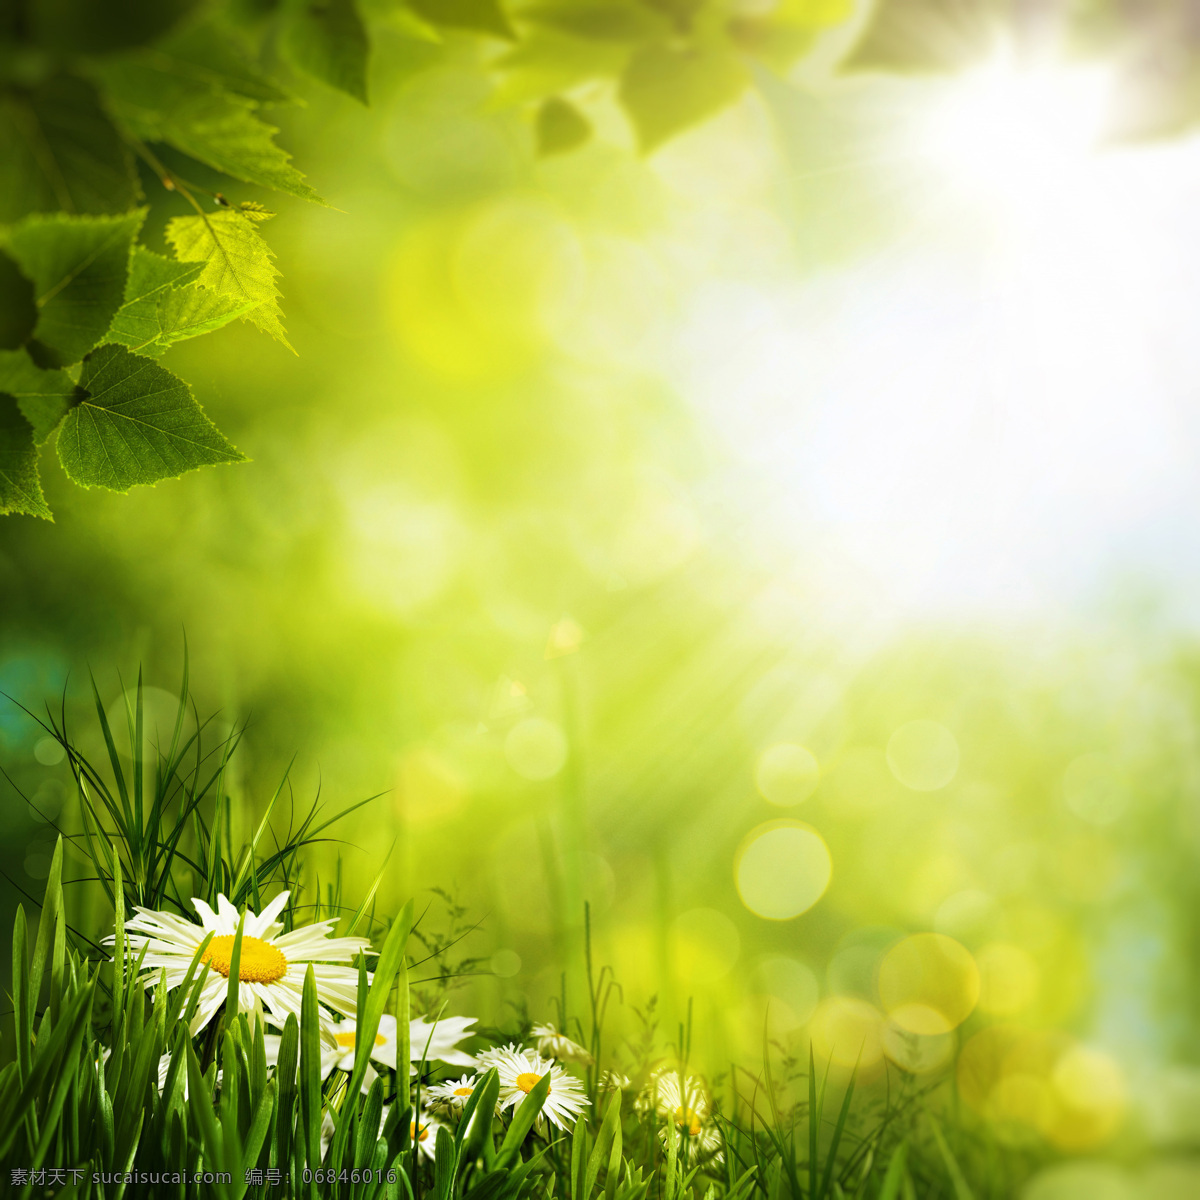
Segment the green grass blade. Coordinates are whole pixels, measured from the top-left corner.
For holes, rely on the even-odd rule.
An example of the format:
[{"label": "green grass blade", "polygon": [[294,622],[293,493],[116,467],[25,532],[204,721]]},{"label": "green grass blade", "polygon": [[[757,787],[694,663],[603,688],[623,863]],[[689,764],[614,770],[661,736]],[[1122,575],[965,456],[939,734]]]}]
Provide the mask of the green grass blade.
[{"label": "green grass blade", "polygon": [[974,1195],[966,1180],[959,1163],[947,1143],[939,1124],[931,1114],[927,1114],[935,1142],[944,1161],[953,1187],[956,1200],[975,1200]]},{"label": "green grass blade", "polygon": [[541,1111],[550,1090],[550,1073],[543,1076],[517,1108],[511,1120],[508,1130],[496,1159],[496,1168],[509,1167],[519,1159],[521,1146]]},{"label": "green grass blade", "polygon": [[879,1194],[878,1200],[898,1200],[903,1180],[906,1174],[908,1147],[908,1140],[903,1140],[897,1146],[891,1155]]},{"label": "green grass blade", "polygon": [[276,1128],[276,1163],[287,1164],[291,1158],[298,1084],[297,1072],[300,1032],[299,1024],[294,1013],[288,1015],[280,1041],[277,1062],[274,1077],[278,1085],[278,1098]]},{"label": "green grass blade", "polygon": [[307,1164],[314,1169],[321,1162],[321,1036],[317,992],[313,969],[310,964],[306,970],[302,996],[302,1008],[300,1026],[300,1109],[303,1147]]},{"label": "green grass blade", "polygon": [[29,967],[29,1001],[32,1008],[37,1006],[46,962],[50,955],[62,902],[61,876],[63,851],[61,835],[56,843],[49,872],[32,960]]}]

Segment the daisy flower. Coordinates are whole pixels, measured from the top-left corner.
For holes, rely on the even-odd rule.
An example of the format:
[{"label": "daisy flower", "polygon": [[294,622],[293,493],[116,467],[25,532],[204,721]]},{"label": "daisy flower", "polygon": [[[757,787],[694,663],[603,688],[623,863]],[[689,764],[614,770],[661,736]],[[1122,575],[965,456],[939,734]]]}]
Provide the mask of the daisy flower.
[{"label": "daisy flower", "polygon": [[[722,1140],[719,1130],[708,1120],[710,1104],[706,1089],[702,1080],[694,1076],[681,1077],[678,1071],[663,1069],[654,1073],[635,1103],[635,1107],[644,1111],[653,1110],[673,1123],[681,1137],[681,1151],[690,1156],[719,1156]],[[668,1131],[665,1126],[659,1133],[661,1141],[667,1143]]]},{"label": "daisy flower", "polygon": [[482,1069],[497,1068],[500,1086],[499,1097],[501,1110],[511,1106],[515,1111],[545,1075],[549,1074],[552,1080],[541,1114],[561,1129],[567,1129],[589,1103],[580,1081],[534,1051],[524,1050],[512,1045],[485,1052],[477,1059]]},{"label": "daisy flower", "polygon": [[631,1080],[629,1076],[620,1072],[612,1070],[607,1070],[602,1073],[599,1083],[600,1090],[605,1092],[622,1091],[630,1086]]},{"label": "daisy flower", "polygon": [[419,1128],[416,1119],[412,1123],[410,1129],[410,1137],[419,1152],[431,1161],[435,1159],[437,1134],[439,1129],[444,1127],[444,1123],[427,1110],[422,1110]]},{"label": "daisy flower", "polygon": [[[474,1035],[470,1027],[476,1024],[477,1018],[443,1017],[431,1021],[426,1017],[414,1019],[410,1024],[410,1073],[415,1075],[419,1061],[436,1062],[467,1067],[474,1066],[476,1062],[475,1056],[455,1048],[459,1042]],[[395,1067],[395,1052],[393,1048],[390,1066]]]},{"label": "daisy flower", "polygon": [[[443,1018],[435,1026],[418,1018],[410,1023],[410,1051],[415,1057],[423,1052],[427,1061],[438,1061],[461,1065],[474,1065],[473,1057],[455,1049],[455,1044],[465,1036],[471,1036],[467,1029],[476,1022],[476,1018]],[[357,1026],[354,1017],[349,1017],[330,1025],[325,1030],[327,1041],[322,1048],[321,1077],[326,1078],[335,1068],[352,1073],[357,1046]],[[372,1059],[390,1069],[395,1069],[398,1049],[397,1022],[394,1016],[382,1013],[370,1055]],[[280,1040],[279,1035],[268,1034],[264,1038],[268,1065],[277,1065]],[[363,1080],[362,1091],[367,1092],[377,1075],[369,1066]],[[410,1074],[416,1074],[416,1064],[410,1064]]]},{"label": "daisy flower", "polygon": [[423,1094],[432,1105],[453,1112],[460,1112],[478,1084],[478,1077],[463,1075],[460,1079],[447,1081],[423,1087]]},{"label": "daisy flower", "polygon": [[537,1050],[540,1054],[560,1060],[579,1063],[583,1065],[593,1065],[594,1059],[589,1051],[549,1024],[536,1024],[531,1028],[530,1038],[535,1042]]},{"label": "daisy flower", "polygon": [[[721,1133],[714,1124],[702,1122],[692,1113],[686,1124],[675,1123],[680,1139],[677,1145],[681,1154],[689,1159],[704,1158],[719,1162],[723,1160]],[[665,1124],[658,1135],[665,1148],[668,1144],[668,1128]]]},{"label": "daisy flower", "polygon": [[653,1073],[635,1102],[635,1108],[642,1111],[655,1111],[662,1115],[674,1115],[678,1117],[677,1124],[690,1126],[693,1115],[703,1123],[709,1112],[709,1102],[706,1088],[702,1080],[695,1076],[687,1076],[681,1081],[680,1071],[664,1068]]},{"label": "daisy flower", "polygon": [[[356,1012],[358,973],[356,967],[325,964],[353,962],[360,951],[370,952],[370,942],[361,938],[332,938],[328,935],[335,921],[321,922],[283,933],[283,924],[275,920],[286,904],[290,893],[282,892],[258,915],[246,912],[238,971],[238,1010],[282,1026],[290,1012],[299,1018],[306,967],[312,963],[320,1003],[346,1015]],[[224,895],[219,895],[216,912],[203,900],[192,898],[200,925],[169,913],[139,907],[126,925],[126,941],[134,958],[145,948],[143,985],[150,990],[164,968],[167,988],[180,986],[205,935],[214,934],[201,960],[207,968],[199,1004],[189,1030],[193,1036],[205,1027],[225,1002],[239,912]],[[114,936],[104,940],[113,945]]]}]

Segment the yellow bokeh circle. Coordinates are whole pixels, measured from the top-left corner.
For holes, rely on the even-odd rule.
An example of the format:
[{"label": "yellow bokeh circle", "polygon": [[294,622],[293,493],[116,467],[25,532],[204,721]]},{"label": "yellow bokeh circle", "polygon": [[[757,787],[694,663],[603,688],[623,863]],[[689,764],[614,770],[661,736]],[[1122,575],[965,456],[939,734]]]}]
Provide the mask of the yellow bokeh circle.
[{"label": "yellow bokeh circle", "polygon": [[551,778],[559,772],[565,763],[568,755],[568,741],[558,725],[544,718],[530,717],[521,721],[512,728],[505,739],[504,748],[505,757],[512,769],[524,778],[535,781]]},{"label": "yellow bokeh circle", "polygon": [[878,1063],[883,1055],[884,1019],[877,1009],[865,1000],[843,996],[836,996],[823,1001],[818,1007],[810,1026],[813,1055],[817,1062],[850,1069],[866,1069]]},{"label": "yellow bokeh circle", "polygon": [[957,1060],[958,1093],[970,1107],[996,1124],[1007,1140],[1042,1138],[1062,1150],[1083,1151],[1103,1145],[1119,1130],[1126,1111],[1126,1084],[1118,1063],[1102,1050],[1082,1045],[1063,1032],[996,1026],[980,1031],[965,1044]]},{"label": "yellow bokeh circle", "polygon": [[818,832],[801,822],[781,820],[766,823],[753,830],[743,842],[735,857],[735,880],[740,897],[748,909],[760,917],[772,920],[789,920],[812,908],[828,888],[832,873],[832,863],[828,848]]},{"label": "yellow bokeh circle", "polygon": [[931,1036],[948,1032],[962,1023],[974,1009],[979,999],[981,983],[979,970],[970,952],[954,939],[935,933],[922,933],[905,938],[890,949],[880,964],[878,983],[879,994],[886,1012],[899,1027],[917,1035]]},{"label": "yellow bokeh circle", "polygon": [[1040,985],[1040,971],[1036,962],[1028,952],[1020,947],[1005,943],[991,943],[978,951],[977,960],[981,978],[980,1010],[996,1016],[1013,1016],[1029,1007],[1037,997]]},{"label": "yellow bokeh circle", "polygon": [[887,747],[887,762],[895,778],[910,789],[918,791],[935,791],[947,786],[957,773],[959,762],[959,747],[953,734],[943,724],[930,720],[913,720],[902,725],[893,732]]},{"label": "yellow bokeh circle", "polygon": [[814,755],[803,746],[792,743],[779,743],[768,748],[759,758],[755,774],[757,786],[763,797],[775,805],[789,807],[801,803],[812,794],[820,780],[820,767]]},{"label": "yellow bokeh circle", "polygon": [[881,1039],[884,1055],[910,1074],[928,1074],[945,1069],[953,1059],[957,1044],[957,1035],[953,1032],[924,1035],[914,1033],[900,1025],[893,1017],[883,1024]]}]

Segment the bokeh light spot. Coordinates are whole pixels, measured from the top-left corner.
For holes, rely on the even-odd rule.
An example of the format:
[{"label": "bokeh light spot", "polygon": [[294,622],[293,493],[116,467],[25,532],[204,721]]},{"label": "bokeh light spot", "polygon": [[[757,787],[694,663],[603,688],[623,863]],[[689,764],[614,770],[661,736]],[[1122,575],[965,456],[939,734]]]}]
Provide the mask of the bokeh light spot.
[{"label": "bokeh light spot", "polygon": [[814,906],[825,892],[832,876],[832,862],[827,846],[819,834],[810,827],[792,820],[765,823],[753,831],[740,848],[735,861],[735,879],[743,904],[758,916],[773,920],[786,920],[797,916]]},{"label": "bokeh light spot", "polygon": [[952,1032],[924,1035],[918,1034],[903,1026],[893,1017],[885,1022],[881,1035],[883,1051],[888,1058],[903,1069],[913,1074],[925,1074],[940,1070],[952,1060],[957,1043],[956,1035]]},{"label": "bokeh light spot", "polygon": [[751,975],[756,990],[772,999],[772,1014],[778,1016],[777,1009],[781,1007],[786,1010],[785,1017],[789,1024],[797,1026],[807,1023],[815,1013],[820,997],[820,986],[816,975],[811,968],[793,958],[780,955],[771,955],[759,960]]},{"label": "bokeh light spot", "polygon": [[1012,1016],[1029,1007],[1037,997],[1040,983],[1040,973],[1037,963],[1027,951],[1017,946],[1004,943],[991,943],[979,951],[976,959],[981,977],[980,1010],[996,1016]]},{"label": "bokeh light spot", "polygon": [[567,759],[568,749],[567,739],[558,725],[546,718],[530,717],[519,722],[507,735],[504,745],[505,758],[516,773],[529,780],[537,781],[551,778],[561,770]]},{"label": "bokeh light spot", "polygon": [[956,940],[937,933],[922,933],[906,938],[890,949],[880,964],[878,988],[886,1012],[902,1028],[919,1035],[930,1036],[947,1032],[961,1024],[974,1009],[980,995],[980,972],[971,954]]},{"label": "bokeh light spot", "polygon": [[814,755],[804,747],[793,743],[780,743],[768,748],[759,759],[756,771],[756,782],[760,792],[769,802],[782,807],[794,806],[808,798],[816,788],[820,778],[820,767]]},{"label": "bokeh light spot", "polygon": [[33,752],[36,761],[46,766],[54,765],[62,761],[65,756],[65,751],[59,742],[54,737],[42,737],[35,743]]},{"label": "bokeh light spot", "polygon": [[817,1061],[851,1069],[866,1069],[879,1062],[883,1053],[882,1035],[884,1023],[882,1016],[874,1006],[861,999],[839,996],[828,999],[819,1006],[811,1024],[812,1048]]},{"label": "bokeh light spot", "polygon": [[727,975],[737,960],[740,950],[740,938],[733,921],[713,908],[700,907],[684,912],[671,925],[671,946],[674,966],[679,978],[689,984],[711,983]]},{"label": "bokeh light spot", "polygon": [[959,763],[959,748],[955,737],[943,724],[930,720],[914,720],[901,725],[891,736],[887,749],[887,760],[893,774],[905,786],[917,791],[935,791],[947,786],[956,775]]},{"label": "bokeh light spot", "polygon": [[521,968],[522,961],[519,955],[511,949],[502,948],[495,951],[490,957],[490,966],[493,973],[497,976],[503,978],[510,978],[518,974]]}]

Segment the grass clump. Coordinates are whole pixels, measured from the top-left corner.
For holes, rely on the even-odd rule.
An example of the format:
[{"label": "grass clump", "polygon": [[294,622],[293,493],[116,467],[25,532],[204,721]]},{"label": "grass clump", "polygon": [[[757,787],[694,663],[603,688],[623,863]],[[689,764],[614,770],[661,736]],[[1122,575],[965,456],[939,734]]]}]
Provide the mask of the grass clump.
[{"label": "grass clump", "polygon": [[[446,940],[418,929],[411,901],[395,916],[377,912],[375,881],[353,909],[342,903],[340,873],[325,900],[305,905],[305,852],[343,812],[326,818],[316,801],[279,836],[275,816],[287,776],[245,845],[234,846],[224,782],[241,730],[204,749],[205,722],[184,730],[191,699],[185,667],[178,716],[166,746],[148,745],[141,679],[126,710],[130,754],[124,757],[96,691],[96,723],[107,761],[98,764],[75,744],[63,709],[40,722],[65,750],[79,795],[79,831],[59,833],[35,932],[18,907],[12,936],[12,1012],[0,1062],[0,1176],[13,1196],[346,1197],[350,1200],[684,1200],[985,1199],[1010,1194],[1024,1168],[954,1121],[932,1088],[901,1076],[881,1094],[864,1096],[850,1080],[832,1081],[812,1057],[798,1065],[766,1043],[760,1070],[737,1069],[711,1082],[689,1070],[690,1030],[660,1051],[650,1009],[641,1041],[611,1051],[603,1031],[615,984],[607,967],[595,973],[587,940],[589,1002],[583,1019],[562,1010],[555,1025],[522,1019],[509,1029],[486,1030],[431,1003],[445,991],[423,992],[410,983],[409,968],[430,957],[445,959]],[[71,925],[63,890],[64,838],[85,854],[111,911],[111,933],[95,944]]]}]

